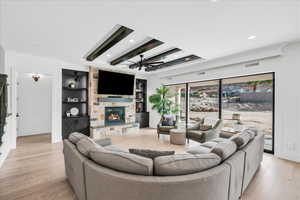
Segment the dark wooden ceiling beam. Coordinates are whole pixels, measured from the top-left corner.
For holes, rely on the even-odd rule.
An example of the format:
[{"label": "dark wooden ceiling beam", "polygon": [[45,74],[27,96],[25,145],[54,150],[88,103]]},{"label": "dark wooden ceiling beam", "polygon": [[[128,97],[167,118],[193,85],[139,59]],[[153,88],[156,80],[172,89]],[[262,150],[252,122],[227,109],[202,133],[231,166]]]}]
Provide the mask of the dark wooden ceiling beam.
[{"label": "dark wooden ceiling beam", "polygon": [[[177,48],[173,48],[173,49],[166,51],[157,55],[151,57],[144,60],[144,63],[158,61],[163,59],[167,56],[175,53],[181,51],[181,49]],[[128,67],[132,69],[139,67],[138,66],[137,62],[136,64],[132,64]]]},{"label": "dark wooden ceiling beam", "polygon": [[113,60],[110,64],[112,65],[116,65],[127,60],[145,52],[154,48],[164,43],[160,41],[155,39],[153,39],[136,48],[121,56]]},{"label": "dark wooden ceiling beam", "polygon": [[146,68],[146,71],[152,71],[168,67],[181,64],[185,63],[199,59],[201,59],[201,57],[194,55],[190,55],[188,56],[187,56],[173,60],[170,61],[160,65],[155,66],[150,68]]},{"label": "dark wooden ceiling beam", "polygon": [[116,30],[116,31],[100,45],[94,50],[86,57],[86,60],[91,61],[95,60],[97,57],[101,55],[106,51],[112,47],[126,37],[131,33],[133,32],[133,30],[124,26],[122,26]]}]

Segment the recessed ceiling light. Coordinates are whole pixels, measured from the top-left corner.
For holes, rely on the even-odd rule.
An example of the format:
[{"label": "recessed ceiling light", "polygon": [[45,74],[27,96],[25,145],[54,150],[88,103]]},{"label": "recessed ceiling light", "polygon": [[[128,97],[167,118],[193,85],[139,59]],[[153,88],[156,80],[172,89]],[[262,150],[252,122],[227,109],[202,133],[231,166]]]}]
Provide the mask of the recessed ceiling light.
[{"label": "recessed ceiling light", "polygon": [[247,38],[250,40],[252,40],[256,38],[256,36],[254,35],[252,35]]},{"label": "recessed ceiling light", "polygon": [[108,57],[111,57],[111,55],[109,54],[105,55]]},{"label": "recessed ceiling light", "polygon": [[219,0],[211,0],[211,2],[217,2]]},{"label": "recessed ceiling light", "polygon": [[134,43],[134,39],[130,39],[129,41],[130,43]]}]

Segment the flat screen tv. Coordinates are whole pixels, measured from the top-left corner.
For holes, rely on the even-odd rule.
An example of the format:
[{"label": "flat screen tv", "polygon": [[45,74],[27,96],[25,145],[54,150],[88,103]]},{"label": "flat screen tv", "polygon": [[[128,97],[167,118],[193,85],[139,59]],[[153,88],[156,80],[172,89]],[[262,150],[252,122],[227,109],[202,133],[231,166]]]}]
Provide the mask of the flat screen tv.
[{"label": "flat screen tv", "polygon": [[98,87],[98,94],[115,95],[133,95],[134,89],[134,84],[135,76],[133,75],[126,74],[113,72],[107,71],[99,70]]}]

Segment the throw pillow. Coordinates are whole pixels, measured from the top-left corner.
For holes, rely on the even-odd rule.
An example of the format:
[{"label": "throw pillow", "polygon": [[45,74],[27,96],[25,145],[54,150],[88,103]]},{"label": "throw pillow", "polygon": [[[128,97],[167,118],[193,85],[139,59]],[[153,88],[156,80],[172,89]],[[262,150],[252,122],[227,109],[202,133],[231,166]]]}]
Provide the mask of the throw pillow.
[{"label": "throw pillow", "polygon": [[227,159],[229,157],[237,150],[237,145],[232,141],[228,140],[217,144],[212,150],[211,153],[215,153],[216,154],[223,160]]},{"label": "throw pillow", "polygon": [[172,118],[165,118],[162,122],[162,126],[174,126],[174,122]]},{"label": "throw pillow", "polygon": [[215,126],[218,121],[219,120],[215,119],[205,118],[204,121],[204,125],[211,125],[213,128]]},{"label": "throw pillow", "polygon": [[175,153],[175,151],[160,151],[144,149],[136,149],[133,148],[129,149],[129,152],[133,154],[139,155],[145,157],[153,159],[160,156],[174,155]]}]

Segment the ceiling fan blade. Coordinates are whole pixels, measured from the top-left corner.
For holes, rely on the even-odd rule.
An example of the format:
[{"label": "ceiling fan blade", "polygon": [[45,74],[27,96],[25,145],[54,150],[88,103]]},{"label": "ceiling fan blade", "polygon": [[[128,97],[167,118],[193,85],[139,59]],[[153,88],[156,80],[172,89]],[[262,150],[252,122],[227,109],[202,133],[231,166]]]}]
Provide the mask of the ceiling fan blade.
[{"label": "ceiling fan blade", "polygon": [[138,63],[133,63],[135,64],[130,64],[129,67],[131,69],[137,68],[139,65]]}]

